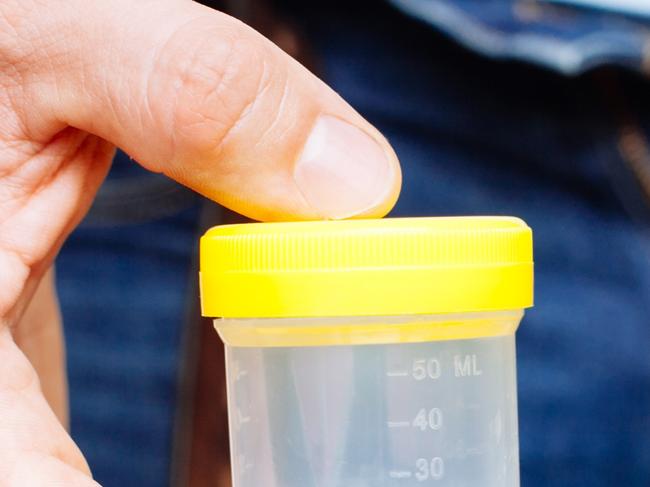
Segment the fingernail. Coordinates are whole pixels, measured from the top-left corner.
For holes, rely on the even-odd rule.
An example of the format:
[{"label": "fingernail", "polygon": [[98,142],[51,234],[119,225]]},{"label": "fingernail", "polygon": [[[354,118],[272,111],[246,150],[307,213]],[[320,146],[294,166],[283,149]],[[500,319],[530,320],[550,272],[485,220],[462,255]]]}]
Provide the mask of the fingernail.
[{"label": "fingernail", "polygon": [[340,119],[330,116],[321,116],[316,122],[307,140],[294,169],[294,178],[300,190],[310,206],[323,218],[339,219],[358,215],[382,203],[391,193],[394,183],[394,169],[388,155],[376,140],[362,130]]}]

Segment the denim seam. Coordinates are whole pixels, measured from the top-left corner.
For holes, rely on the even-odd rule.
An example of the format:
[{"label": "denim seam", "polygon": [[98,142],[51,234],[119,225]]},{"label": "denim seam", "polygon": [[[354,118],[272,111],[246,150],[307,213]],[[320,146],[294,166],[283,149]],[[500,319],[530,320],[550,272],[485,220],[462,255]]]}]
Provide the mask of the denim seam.
[{"label": "denim seam", "polygon": [[565,75],[577,75],[602,64],[613,64],[638,70],[642,69],[641,41],[637,47],[631,39],[619,33],[618,40],[615,35],[604,41],[594,42],[601,34],[591,34],[572,41],[566,41],[542,35],[530,33],[506,34],[478,22],[458,9],[437,1],[424,2],[417,0],[388,0],[394,5],[411,16],[435,26],[468,48],[489,57],[499,59],[509,59],[530,62],[558,71]]}]

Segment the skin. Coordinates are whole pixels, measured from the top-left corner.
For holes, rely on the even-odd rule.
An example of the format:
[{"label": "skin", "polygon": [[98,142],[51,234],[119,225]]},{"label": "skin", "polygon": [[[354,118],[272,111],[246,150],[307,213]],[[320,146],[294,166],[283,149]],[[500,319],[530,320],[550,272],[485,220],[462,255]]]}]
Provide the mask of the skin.
[{"label": "skin", "polygon": [[[384,138],[334,92],[268,40],[235,19],[186,0],[3,0],[0,4],[0,487],[96,487],[85,459],[67,433],[64,358],[60,321],[50,268],[60,246],[86,212],[109,167],[116,145],[122,148],[145,168],[168,176],[214,200],[254,219],[269,220],[383,216],[393,206],[400,188],[400,171],[396,156]],[[337,145],[338,134],[342,137],[335,160],[349,152],[370,164],[388,164],[368,190],[364,173],[340,165],[331,179],[328,158],[318,158],[318,149]],[[309,160],[318,159],[316,172],[296,169],[315,126],[329,137],[326,144],[309,144]],[[326,128],[343,124],[348,128],[338,132]],[[368,197],[360,201],[355,192]]]}]

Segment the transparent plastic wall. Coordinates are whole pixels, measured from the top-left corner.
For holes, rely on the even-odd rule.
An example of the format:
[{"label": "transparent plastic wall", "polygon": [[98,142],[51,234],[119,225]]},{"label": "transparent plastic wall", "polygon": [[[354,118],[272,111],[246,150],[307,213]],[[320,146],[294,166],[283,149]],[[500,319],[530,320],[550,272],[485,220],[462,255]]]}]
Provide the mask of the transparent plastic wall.
[{"label": "transparent plastic wall", "polygon": [[[428,318],[431,323],[425,327],[420,316],[410,326],[408,317],[402,317],[397,332],[387,320],[386,333],[377,335],[382,319],[373,319],[374,340],[382,343],[315,346],[278,346],[277,335],[265,337],[263,329],[283,330],[282,321],[290,327],[300,326],[304,333],[311,325],[295,320],[219,320],[215,322],[227,345],[227,362],[233,479],[235,487],[401,487],[429,485],[453,487],[517,487],[519,483],[515,345],[514,332],[522,315],[522,311],[456,316],[451,324],[445,316]],[[347,341],[341,334],[350,320],[337,318],[315,329],[322,335],[331,332],[333,341]],[[273,346],[237,346],[237,333],[245,334],[254,329],[262,344],[268,339]],[[414,332],[430,334],[432,339],[412,341]],[[485,336],[475,336],[478,329],[485,329]],[[465,339],[463,329],[474,330]],[[354,323],[357,335],[363,324]]]}]

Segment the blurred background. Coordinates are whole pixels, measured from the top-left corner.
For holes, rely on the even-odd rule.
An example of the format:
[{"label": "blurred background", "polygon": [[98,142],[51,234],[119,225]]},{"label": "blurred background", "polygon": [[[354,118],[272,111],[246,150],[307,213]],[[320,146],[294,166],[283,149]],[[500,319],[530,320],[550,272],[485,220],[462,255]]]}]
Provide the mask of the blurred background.
[{"label": "blurred background", "polygon": [[[523,217],[535,232],[536,303],[518,331],[518,357],[522,486],[650,486],[650,147],[650,2],[643,0],[339,0],[291,1],[235,0],[210,4],[251,24],[318,74],[386,135],[402,160],[404,189],[392,216],[502,214]],[[208,226],[242,219],[161,176],[147,173],[120,152],[92,210],[63,248],[57,262],[57,282],[64,316],[68,353],[73,437],[84,451],[98,481],[106,487],[229,487],[223,348],[210,323],[199,317],[196,265],[198,237]]]}]

